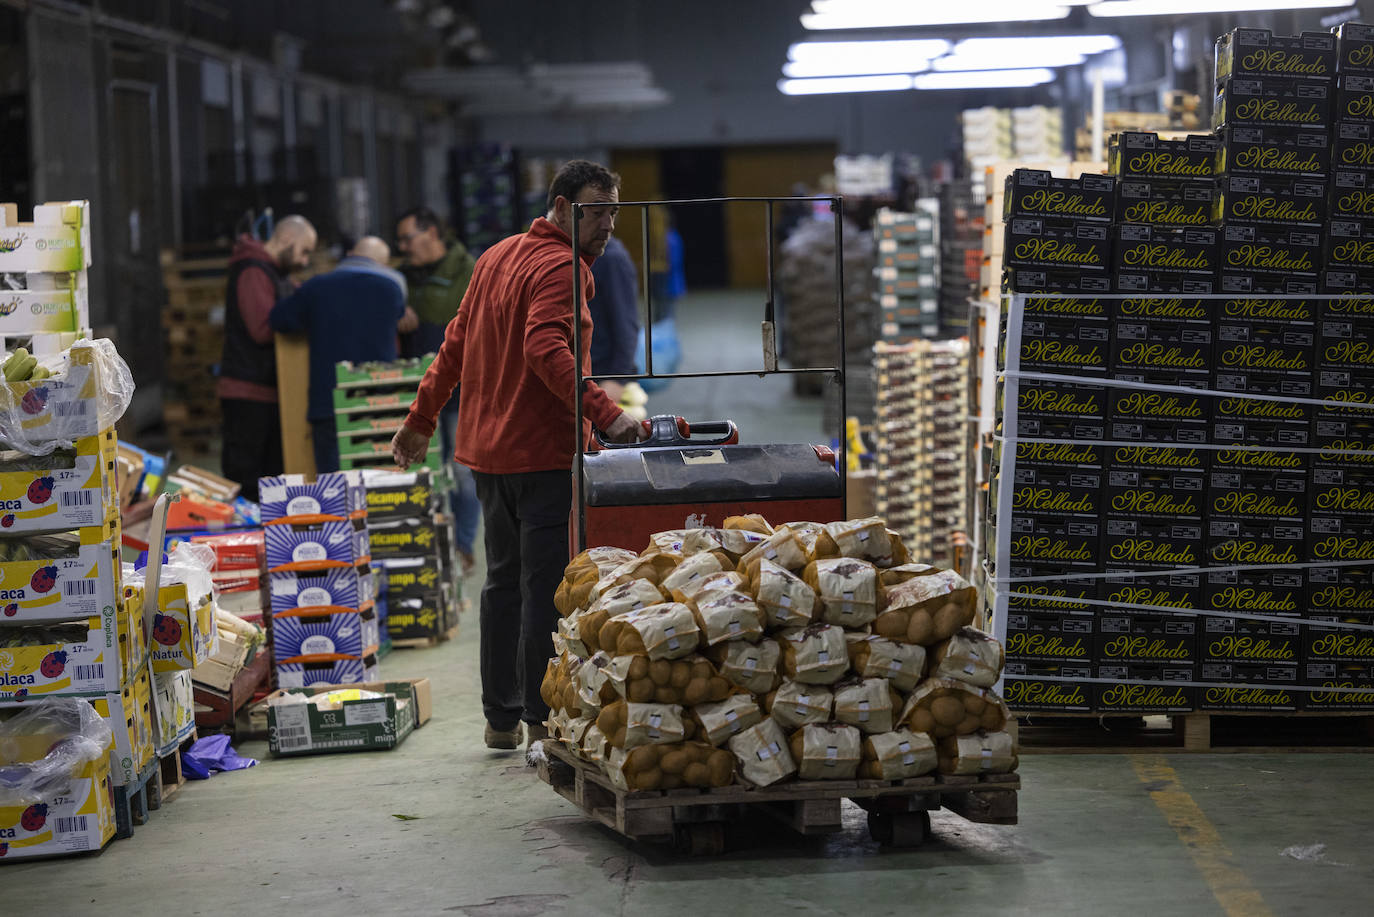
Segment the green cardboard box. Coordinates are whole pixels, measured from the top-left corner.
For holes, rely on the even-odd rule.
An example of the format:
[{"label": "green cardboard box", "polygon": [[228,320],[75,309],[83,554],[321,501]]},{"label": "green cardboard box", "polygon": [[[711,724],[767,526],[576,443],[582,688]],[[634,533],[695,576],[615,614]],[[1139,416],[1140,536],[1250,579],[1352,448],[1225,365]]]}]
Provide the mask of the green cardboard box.
[{"label": "green cardboard box", "polygon": [[[396,681],[339,685],[315,685],[305,688],[279,689],[259,703],[266,708],[270,751],[273,756],[291,756],[349,751],[386,750],[396,747],[415,729],[425,724],[432,715],[431,685],[427,678]],[[289,693],[311,696],[347,688],[382,693],[385,697],[343,700],[335,710],[322,710],[312,704],[272,705],[272,700]]]}]

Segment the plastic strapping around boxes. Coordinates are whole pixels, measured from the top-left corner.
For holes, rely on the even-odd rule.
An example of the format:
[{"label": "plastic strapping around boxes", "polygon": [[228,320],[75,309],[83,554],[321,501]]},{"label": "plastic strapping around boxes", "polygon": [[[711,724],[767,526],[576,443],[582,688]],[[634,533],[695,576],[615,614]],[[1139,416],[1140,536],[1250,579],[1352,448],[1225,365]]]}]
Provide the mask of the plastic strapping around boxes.
[{"label": "plastic strapping around boxes", "polygon": [[[34,703],[12,718],[0,722],[0,806],[24,806],[37,804],[61,792],[80,765],[103,759],[114,739],[109,726],[87,700],[74,697],[54,697]],[[49,736],[51,740],[47,753],[38,760],[23,760],[19,740],[33,736]]]},{"label": "plastic strapping around boxes", "polygon": [[[131,372],[110,339],[77,341],[60,359],[60,365],[52,367],[52,377],[41,381],[4,383],[0,388],[0,440],[10,448],[32,455],[46,455],[60,448],[73,449],[77,439],[114,427],[128,408],[135,390]],[[82,350],[90,351],[90,360],[73,363],[73,353]],[[51,396],[57,386],[63,386],[64,399]]]}]

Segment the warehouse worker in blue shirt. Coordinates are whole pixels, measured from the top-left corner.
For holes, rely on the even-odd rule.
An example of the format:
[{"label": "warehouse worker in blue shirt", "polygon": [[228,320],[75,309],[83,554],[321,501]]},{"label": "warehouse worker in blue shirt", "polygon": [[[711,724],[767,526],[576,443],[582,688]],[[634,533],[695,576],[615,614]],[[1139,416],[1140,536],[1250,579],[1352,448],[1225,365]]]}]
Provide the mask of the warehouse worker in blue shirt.
[{"label": "warehouse worker in blue shirt", "polygon": [[400,273],[386,266],[390,252],[386,242],[374,236],[362,237],[333,271],[312,278],[274,307],[269,320],[274,331],[305,334],[308,338],[310,358],[309,393],[307,419],[311,423],[317,472],[338,471],[340,459],[332,396],[336,362],[394,361],[398,358],[397,333],[406,308],[406,281]]},{"label": "warehouse worker in blue shirt", "polygon": [[593,263],[591,270],[594,280],[594,297],[587,303],[594,329],[590,351],[592,375],[614,402],[621,403],[625,383],[600,380],[600,376],[631,375],[637,372],[636,353],[640,338],[637,271],[625,245],[614,236],[610,236],[604,251]]}]

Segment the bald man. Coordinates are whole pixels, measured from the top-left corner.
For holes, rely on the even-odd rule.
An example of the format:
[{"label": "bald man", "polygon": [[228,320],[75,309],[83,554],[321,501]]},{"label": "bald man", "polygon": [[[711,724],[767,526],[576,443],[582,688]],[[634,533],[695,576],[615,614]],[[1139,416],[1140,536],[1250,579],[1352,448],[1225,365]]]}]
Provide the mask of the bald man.
[{"label": "bald man", "polygon": [[[396,361],[398,325],[405,311],[406,282],[402,275],[386,265],[391,253],[386,243],[376,236],[360,238],[334,271],[311,278],[270,312],[270,324],[276,331],[307,334],[310,354],[310,376],[307,420],[311,423],[316,467],[319,472],[339,470],[341,450],[333,413],[332,391],[335,383],[335,363],[342,362]],[[356,445],[362,451],[371,450],[367,443]]]},{"label": "bald man", "polygon": [[316,231],[306,218],[293,214],[279,221],[270,239],[265,244],[245,234],[238,239],[231,256],[226,289],[224,342],[218,383],[223,419],[222,469],[224,476],[240,484],[245,498],[258,500],[258,478],[282,473],[283,461],[273,334],[268,318],[274,305],[295,290],[289,274],[307,266],[317,243]]}]

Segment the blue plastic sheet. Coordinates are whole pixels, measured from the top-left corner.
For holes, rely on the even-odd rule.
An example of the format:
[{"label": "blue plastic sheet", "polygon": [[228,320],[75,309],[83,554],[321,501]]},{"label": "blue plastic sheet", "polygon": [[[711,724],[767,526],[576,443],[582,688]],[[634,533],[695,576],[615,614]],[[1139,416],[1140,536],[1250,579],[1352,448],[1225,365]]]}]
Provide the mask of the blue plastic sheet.
[{"label": "blue plastic sheet", "polygon": [[258,763],[256,759],[242,757],[237,754],[230,744],[230,735],[216,734],[199,739],[189,749],[182,753],[183,772],[189,779],[208,779],[213,773],[243,769],[254,766]]}]

